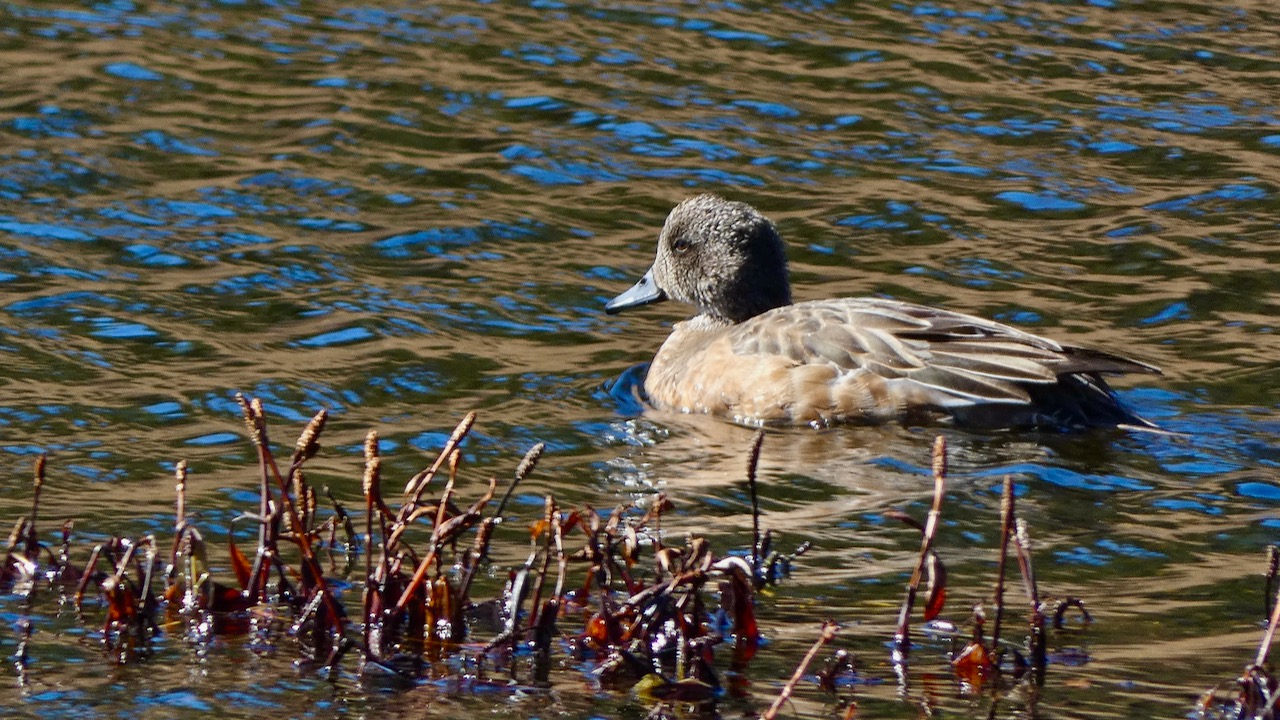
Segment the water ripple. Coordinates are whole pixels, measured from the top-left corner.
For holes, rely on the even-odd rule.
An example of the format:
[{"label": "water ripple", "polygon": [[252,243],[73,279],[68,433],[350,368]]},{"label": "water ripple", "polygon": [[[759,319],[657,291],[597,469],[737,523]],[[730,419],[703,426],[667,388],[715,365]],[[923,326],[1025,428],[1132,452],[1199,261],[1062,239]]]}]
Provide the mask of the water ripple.
[{"label": "water ripple", "polygon": [[[1120,574],[1201,576],[1190,557],[1253,557],[1274,531],[1280,263],[1274,244],[1279,111],[1265,89],[1277,62],[1270,12],[1260,6],[1088,2],[973,3],[587,4],[538,1],[518,4],[218,3],[195,5],[4,2],[0,172],[0,465],[25,478],[37,448],[56,450],[50,509],[93,524],[80,494],[149,528],[165,517],[173,458],[186,455],[216,485],[209,516],[229,513],[247,457],[235,391],[262,396],[281,432],[327,406],[337,418],[324,472],[343,478],[369,426],[404,453],[404,473],[437,450],[461,413],[478,407],[483,430],[466,449],[481,468],[503,466],[536,439],[551,443],[551,469],[522,495],[536,511],[541,491],[600,504],[600,492],[623,502],[664,488],[692,499],[679,517],[728,535],[740,531],[743,430],[643,414],[637,370],[685,310],[668,307],[607,319],[598,308],[651,263],[655,236],[670,205],[691,192],[715,191],[761,206],[787,236],[798,298],[877,293],[986,315],[1070,342],[1130,353],[1164,367],[1166,376],[1118,382],[1126,403],[1187,438],[1072,439],[956,436],[955,528],[961,562],[985,563],[997,480],[1011,473],[1053,563],[1088,572],[1081,591],[1143,607],[1142,583],[1110,592]],[[789,435],[764,469],[777,527],[821,540],[823,573],[848,586],[900,541],[882,514],[891,507],[917,508],[929,489],[926,430],[859,427],[822,435]],[[1120,662],[1091,681],[1111,688],[1136,676]],[[184,695],[154,694],[152,704],[183,706]],[[1150,648],[1165,640],[1136,632],[1131,645]],[[358,482],[334,481],[338,494],[357,495]]]}]

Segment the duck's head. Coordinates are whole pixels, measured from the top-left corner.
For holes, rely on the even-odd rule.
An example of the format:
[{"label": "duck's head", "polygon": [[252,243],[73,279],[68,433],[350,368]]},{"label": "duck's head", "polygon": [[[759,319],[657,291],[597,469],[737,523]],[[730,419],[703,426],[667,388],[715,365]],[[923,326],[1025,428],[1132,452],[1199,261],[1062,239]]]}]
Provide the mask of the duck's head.
[{"label": "duck's head", "polygon": [[773,308],[790,304],[791,298],[783,243],[773,223],[749,205],[708,194],[685,199],[671,211],[660,233],[656,258],[652,267],[637,284],[605,305],[605,310],[610,313],[671,298],[695,306],[700,314],[731,323],[741,322]]}]

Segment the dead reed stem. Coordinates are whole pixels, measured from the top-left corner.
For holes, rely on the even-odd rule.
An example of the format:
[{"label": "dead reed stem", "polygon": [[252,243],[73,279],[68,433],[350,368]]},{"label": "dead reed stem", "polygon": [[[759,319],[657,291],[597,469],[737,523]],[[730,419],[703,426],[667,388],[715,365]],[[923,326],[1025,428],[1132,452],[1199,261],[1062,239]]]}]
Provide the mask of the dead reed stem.
[{"label": "dead reed stem", "polygon": [[1004,592],[1005,572],[1009,546],[1013,533],[1015,509],[1015,501],[1012,476],[1006,475],[1003,481],[1001,508],[1001,530],[995,584],[994,599],[995,611],[991,636],[991,647],[993,655],[993,664],[997,669],[999,665],[999,648],[1004,610]]},{"label": "dead reed stem", "polygon": [[790,699],[796,687],[819,650],[835,638],[839,625],[829,620],[824,622],[819,639],[813,644],[769,708],[761,716],[761,720],[774,720],[783,705]]},{"label": "dead reed stem", "polygon": [[757,473],[759,459],[765,434],[765,430],[759,429],[754,436],[748,454],[747,477],[751,504],[753,533],[752,538],[752,578],[753,584],[760,575],[763,560],[760,527],[760,512],[757,488]]},{"label": "dead reed stem", "polygon": [[1280,622],[1280,592],[1278,592],[1274,602],[1267,629],[1260,644],[1254,660],[1254,665],[1261,666],[1266,662],[1277,627]]},{"label": "dead reed stem", "polygon": [[907,588],[907,593],[901,608],[895,638],[895,646],[898,654],[904,659],[909,654],[910,646],[909,628],[910,616],[934,541],[935,537],[945,490],[946,462],[946,442],[944,436],[936,436],[932,452],[932,466],[934,481],[933,501],[922,534],[920,553]]}]

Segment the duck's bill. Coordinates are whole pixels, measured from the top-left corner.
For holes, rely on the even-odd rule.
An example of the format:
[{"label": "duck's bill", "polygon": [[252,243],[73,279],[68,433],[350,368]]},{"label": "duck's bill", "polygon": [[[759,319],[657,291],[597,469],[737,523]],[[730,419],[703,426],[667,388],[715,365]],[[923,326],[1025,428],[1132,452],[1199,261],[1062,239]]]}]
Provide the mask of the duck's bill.
[{"label": "duck's bill", "polygon": [[605,311],[611,315],[627,309],[662,301],[667,299],[665,293],[658,288],[652,277],[652,270],[650,270],[632,287],[605,304]]}]

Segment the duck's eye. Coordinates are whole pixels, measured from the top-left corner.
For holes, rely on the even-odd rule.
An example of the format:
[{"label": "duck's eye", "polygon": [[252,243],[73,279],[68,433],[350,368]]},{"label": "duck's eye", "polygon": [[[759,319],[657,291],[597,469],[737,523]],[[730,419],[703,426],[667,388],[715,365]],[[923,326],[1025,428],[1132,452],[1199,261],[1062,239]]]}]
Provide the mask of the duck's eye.
[{"label": "duck's eye", "polygon": [[672,244],[672,251],[678,254],[684,254],[691,248],[691,242],[684,238],[677,238]]}]

